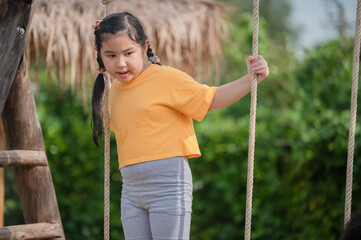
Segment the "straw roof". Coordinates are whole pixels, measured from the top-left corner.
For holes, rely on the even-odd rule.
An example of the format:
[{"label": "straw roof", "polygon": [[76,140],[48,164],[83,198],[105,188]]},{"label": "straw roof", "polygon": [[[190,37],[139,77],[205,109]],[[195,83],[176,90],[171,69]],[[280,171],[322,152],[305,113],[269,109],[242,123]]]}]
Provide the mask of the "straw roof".
[{"label": "straw roof", "polygon": [[[200,81],[209,82],[219,78],[218,62],[222,54],[221,43],[227,34],[227,30],[224,15],[229,10],[226,5],[208,0],[135,0],[130,1],[122,0],[113,0],[113,12],[128,11],[132,13],[140,19],[151,42],[151,46],[156,55],[160,57],[162,63],[182,69]],[[100,0],[37,0],[27,40],[25,52],[28,60],[35,69],[35,80],[37,76],[39,60],[45,59],[47,72],[49,79],[56,79],[60,89],[64,89],[70,86],[74,92],[81,91],[85,102],[88,97],[86,94],[88,89],[96,75],[96,61],[94,48],[93,25],[97,19],[105,17],[105,8]],[[90,69],[92,76],[87,75]]]}]

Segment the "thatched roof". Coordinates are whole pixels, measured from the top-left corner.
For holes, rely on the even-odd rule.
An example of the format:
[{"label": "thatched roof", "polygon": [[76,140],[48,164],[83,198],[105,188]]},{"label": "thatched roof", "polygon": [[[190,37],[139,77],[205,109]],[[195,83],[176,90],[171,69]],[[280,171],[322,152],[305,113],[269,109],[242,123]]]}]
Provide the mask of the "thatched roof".
[{"label": "thatched roof", "polygon": [[[207,0],[113,0],[113,12],[129,11],[140,19],[150,40],[153,50],[160,58],[162,63],[182,69],[201,81],[208,79],[218,79],[218,62],[221,56],[221,41],[227,34],[226,26],[223,13],[227,12],[227,7],[223,4]],[[87,98],[86,93],[96,73],[96,63],[93,38],[93,30],[92,26],[95,21],[104,17],[105,13],[105,7],[100,0],[37,0],[26,46],[26,54],[31,64],[37,68],[40,59],[45,58],[48,76],[56,80],[60,88],[64,88],[70,85],[74,91],[80,90],[84,95],[84,102]],[[90,68],[92,75],[87,81],[87,74]]]}]

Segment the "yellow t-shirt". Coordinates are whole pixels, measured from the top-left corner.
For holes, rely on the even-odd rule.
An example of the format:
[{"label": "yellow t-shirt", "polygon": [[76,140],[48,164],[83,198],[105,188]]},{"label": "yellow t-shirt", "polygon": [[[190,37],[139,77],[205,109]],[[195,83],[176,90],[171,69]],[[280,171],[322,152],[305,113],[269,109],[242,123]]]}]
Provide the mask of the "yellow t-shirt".
[{"label": "yellow t-shirt", "polygon": [[115,134],[117,145],[119,168],[129,165],[148,161],[178,156],[185,156],[189,158],[201,156],[193,125],[192,118],[198,121],[202,120],[209,110],[211,104],[217,87],[211,87],[198,83],[191,77],[185,73],[171,67],[152,64],[137,77],[129,82],[122,82],[114,80],[110,89],[109,98],[110,125]]}]

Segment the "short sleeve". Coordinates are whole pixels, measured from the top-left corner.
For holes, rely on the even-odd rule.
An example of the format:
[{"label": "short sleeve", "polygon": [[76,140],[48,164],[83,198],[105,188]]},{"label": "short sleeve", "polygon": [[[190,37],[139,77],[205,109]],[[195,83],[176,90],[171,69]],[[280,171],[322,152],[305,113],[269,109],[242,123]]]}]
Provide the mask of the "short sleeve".
[{"label": "short sleeve", "polygon": [[209,112],[210,106],[213,100],[217,87],[210,87],[204,84],[200,84],[191,77],[184,73],[177,81],[176,86],[172,92],[172,96],[174,106],[177,110],[194,119],[198,121],[202,121],[206,114]]}]

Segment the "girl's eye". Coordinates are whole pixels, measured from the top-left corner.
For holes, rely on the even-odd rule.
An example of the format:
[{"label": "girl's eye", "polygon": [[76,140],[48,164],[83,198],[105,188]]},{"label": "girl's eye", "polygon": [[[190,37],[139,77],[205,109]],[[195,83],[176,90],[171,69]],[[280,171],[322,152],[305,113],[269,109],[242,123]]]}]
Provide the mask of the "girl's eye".
[{"label": "girl's eye", "polygon": [[116,56],[113,54],[109,55],[106,55],[110,58],[114,58]]},{"label": "girl's eye", "polygon": [[132,54],[134,52],[127,52],[126,55],[128,56]]}]

